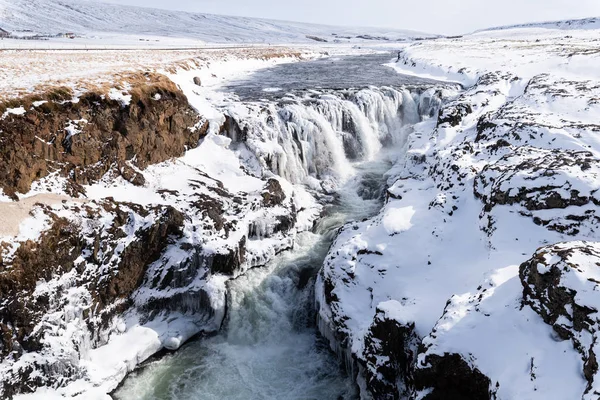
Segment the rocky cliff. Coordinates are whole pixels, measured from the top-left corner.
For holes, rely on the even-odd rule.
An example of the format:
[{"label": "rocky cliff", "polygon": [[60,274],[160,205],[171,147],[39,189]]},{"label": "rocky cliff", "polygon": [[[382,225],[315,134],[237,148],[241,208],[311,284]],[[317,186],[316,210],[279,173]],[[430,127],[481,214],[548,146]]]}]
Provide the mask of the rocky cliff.
[{"label": "rocky cliff", "polygon": [[96,182],[110,170],[137,185],[143,185],[143,177],[134,170],[183,155],[186,149],[196,147],[200,139],[207,133],[208,125],[189,105],[186,97],[167,77],[148,73],[125,77],[124,88],[118,89],[88,91],[77,95],[67,88],[56,88],[42,94],[0,104],[0,140],[2,147],[0,158],[1,185],[5,194],[16,199],[16,193],[28,193],[33,182],[54,172],[69,179],[69,192],[75,195],[81,186]]},{"label": "rocky cliff", "polygon": [[[58,88],[34,97],[12,100],[2,105],[0,123],[2,191],[15,202],[3,204],[3,210],[22,206],[19,200],[36,194],[41,199],[24,219],[9,220],[17,226],[18,235],[0,238],[0,341],[1,375],[0,396],[8,398],[44,387],[58,389],[88,381],[105,393],[113,389],[129,370],[161,348],[175,349],[196,333],[218,331],[225,313],[225,281],[251,267],[262,265],[275,254],[292,246],[295,229],[307,229],[318,214],[318,206],[300,208],[295,190],[272,176],[262,179],[248,174],[228,147],[229,138],[206,135],[210,124],[190,106],[183,92],[168,78],[155,74],[129,75],[120,87],[78,93]],[[116,340],[133,340],[123,357],[104,357],[105,346]],[[42,201],[48,192],[63,194],[62,201]],[[194,150],[203,140],[203,148]]]},{"label": "rocky cliff", "polygon": [[[477,35],[408,46],[393,67],[400,71],[462,81],[466,89],[443,106],[435,122],[417,124],[408,139],[407,152],[390,172],[387,202],[377,217],[345,225],[332,247],[319,277],[317,291],[322,331],[359,372],[363,395],[377,399],[497,399],[597,398],[596,314],[600,306],[592,294],[597,291],[598,177],[596,168],[600,153],[595,137],[598,131],[598,78],[586,70],[586,64],[598,65],[597,53],[582,51],[589,33],[575,31],[571,37],[553,31],[541,33],[511,32],[490,37]],[[498,56],[484,61],[483,48]],[[568,73],[561,67],[567,60],[571,62]]]}]

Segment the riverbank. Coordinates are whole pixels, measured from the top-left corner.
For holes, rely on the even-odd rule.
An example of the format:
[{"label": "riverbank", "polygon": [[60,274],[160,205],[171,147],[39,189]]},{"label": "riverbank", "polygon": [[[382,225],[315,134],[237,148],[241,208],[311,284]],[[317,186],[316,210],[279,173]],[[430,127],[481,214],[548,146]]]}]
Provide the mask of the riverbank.
[{"label": "riverbank", "polygon": [[452,396],[459,398],[593,398],[597,396],[596,333],[598,303],[591,298],[597,290],[596,273],[598,231],[597,168],[600,152],[597,138],[599,109],[597,28],[580,23],[508,28],[405,46],[398,61],[388,64],[401,73],[461,82],[467,89],[442,107],[434,128],[409,135],[407,157],[399,159],[391,175],[388,201],[377,216],[342,230],[326,259],[318,287],[320,315],[333,335],[332,342],[346,352],[361,371],[365,391],[377,398],[434,398]]},{"label": "riverbank", "polygon": [[[238,102],[234,95],[216,91],[221,80],[211,75],[215,67],[231,78],[246,68],[262,67],[290,59],[242,61],[236,59],[212,63],[209,70],[192,63],[165,70],[174,86],[156,73],[131,84],[102,88],[109,93],[94,100],[94,91],[22,105],[13,102],[2,117],[6,139],[22,125],[40,119],[48,129],[35,131],[39,138],[29,154],[39,172],[23,170],[4,183],[11,198],[28,197],[31,190],[87,200],[83,203],[68,202],[57,207],[35,206],[26,223],[41,226],[37,234],[25,242],[16,237],[4,238],[2,277],[7,283],[4,295],[19,306],[2,310],[13,321],[4,350],[12,356],[3,358],[4,396],[24,398],[73,396],[105,398],[133,368],[161,349],[176,350],[195,334],[218,332],[226,315],[228,282],[270,262],[275,256],[294,247],[297,237],[312,228],[324,204],[334,200],[338,187],[355,174],[353,163],[373,158],[382,144],[402,144],[405,129],[424,115],[430,116],[441,100],[431,85],[409,88],[372,88],[317,92],[284,103]],[[95,140],[102,138],[112,145],[91,153]],[[318,350],[324,365],[332,363],[329,352]],[[47,154],[43,158],[53,171],[46,170],[36,152]],[[314,345],[314,326],[306,344]],[[26,314],[27,304],[38,305]],[[374,188],[364,188],[365,197]],[[51,252],[61,242],[59,253]]]}]

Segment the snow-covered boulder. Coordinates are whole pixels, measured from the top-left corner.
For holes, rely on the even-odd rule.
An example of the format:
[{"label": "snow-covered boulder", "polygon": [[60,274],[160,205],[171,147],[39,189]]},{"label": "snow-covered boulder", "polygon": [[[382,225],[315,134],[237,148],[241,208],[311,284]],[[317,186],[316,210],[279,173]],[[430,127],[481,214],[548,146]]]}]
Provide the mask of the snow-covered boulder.
[{"label": "snow-covered boulder", "polygon": [[524,289],[523,296],[523,303],[530,307],[542,317],[544,321],[552,327],[560,339],[572,341],[574,348],[580,353],[583,364],[583,374],[589,383],[586,398],[593,398],[600,393],[600,385],[597,378],[598,366],[598,312],[600,308],[600,245],[596,242],[568,242],[540,248],[531,259],[521,265],[520,274]]},{"label": "snow-covered boulder", "polygon": [[520,213],[525,216],[531,217],[536,224],[545,226],[549,229],[572,235],[584,230],[593,232],[597,228],[598,222],[595,209],[600,203],[598,192],[600,185],[599,175],[600,169],[600,162],[591,152],[563,150],[559,149],[547,150],[526,146],[522,146],[500,158],[497,162],[486,165],[475,180],[474,193],[484,204],[483,213],[490,213],[494,207],[501,205],[517,206]]}]

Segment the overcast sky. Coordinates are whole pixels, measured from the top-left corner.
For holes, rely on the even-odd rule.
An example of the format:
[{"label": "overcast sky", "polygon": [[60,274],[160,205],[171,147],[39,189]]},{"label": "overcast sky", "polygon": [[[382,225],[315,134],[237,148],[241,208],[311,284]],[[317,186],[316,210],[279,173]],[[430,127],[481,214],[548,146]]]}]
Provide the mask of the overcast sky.
[{"label": "overcast sky", "polygon": [[411,0],[262,0],[103,0],[114,3],[222,14],[341,25],[384,27],[447,34],[466,33],[477,29],[500,25],[529,22],[600,16],[600,0]]}]

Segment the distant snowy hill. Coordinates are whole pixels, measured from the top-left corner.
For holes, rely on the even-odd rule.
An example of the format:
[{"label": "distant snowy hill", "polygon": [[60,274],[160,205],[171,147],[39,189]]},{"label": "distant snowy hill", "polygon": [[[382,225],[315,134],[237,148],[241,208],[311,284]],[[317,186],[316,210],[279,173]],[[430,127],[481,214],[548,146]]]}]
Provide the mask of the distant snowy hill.
[{"label": "distant snowy hill", "polygon": [[401,40],[426,35],[417,32],[376,28],[357,28],[339,27],[238,17],[234,17],[108,4],[98,2],[59,0],[0,0],[0,28],[14,32],[30,31],[43,34],[54,34],[68,32],[84,35],[107,33],[194,39],[216,43],[238,42],[251,43],[288,43],[311,42],[322,39],[329,41]]},{"label": "distant snowy hill", "polygon": [[579,30],[584,29],[600,29],[600,17],[594,17],[596,18],[591,18],[568,20],[534,23],[521,24],[495,27],[479,30],[476,32],[496,31],[514,29],[532,28],[555,29],[568,30],[575,29]]}]

